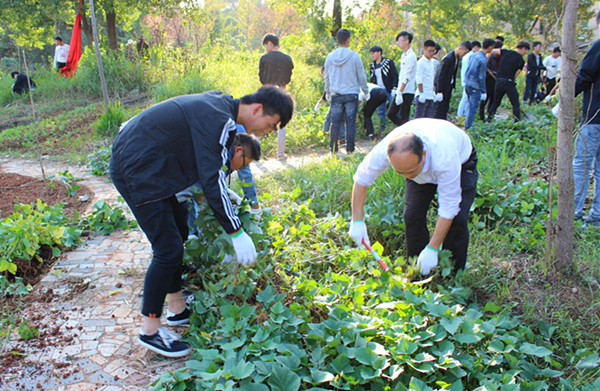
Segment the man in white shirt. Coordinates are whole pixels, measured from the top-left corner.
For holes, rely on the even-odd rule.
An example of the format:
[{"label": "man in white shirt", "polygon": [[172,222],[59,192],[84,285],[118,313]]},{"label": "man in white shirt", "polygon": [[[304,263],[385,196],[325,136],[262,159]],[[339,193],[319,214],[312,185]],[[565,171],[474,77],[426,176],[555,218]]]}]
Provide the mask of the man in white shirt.
[{"label": "man in white shirt", "polygon": [[[364,206],[369,186],[384,172],[391,166],[398,173],[406,178],[404,198],[404,214],[406,247],[407,257],[417,256],[422,275],[427,275],[438,263],[438,253],[441,248],[451,250],[456,270],[465,268],[469,238],[468,225],[468,213],[475,197],[478,176],[477,167],[477,155],[469,137],[464,131],[447,121],[436,119],[417,119],[395,129],[373,148],[359,166],[353,178],[354,184],[352,198],[352,220],[349,233],[358,245],[364,241],[369,242],[364,219]],[[431,239],[427,227],[427,212],[437,190],[438,196],[438,220]]]},{"label": "man in white shirt", "polygon": [[69,54],[69,50],[70,46],[64,43],[60,36],[56,36],[55,39],[56,46],[55,51],[54,62],[54,66],[60,73],[60,69],[66,66]]},{"label": "man in white shirt", "polygon": [[401,126],[409,120],[412,103],[414,99],[415,87],[415,78],[417,63],[416,55],[410,46],[414,35],[406,31],[402,31],[397,35],[393,44],[403,51],[401,58],[401,66],[398,81],[398,85],[396,89],[394,98],[391,103],[387,115],[396,126]]},{"label": "man in white shirt", "polygon": [[469,109],[469,100],[466,93],[465,88],[465,74],[469,63],[469,59],[474,53],[478,52],[481,48],[481,43],[476,40],[472,42],[472,50],[462,57],[461,64],[461,83],[463,90],[462,96],[457,111],[457,117],[466,117]]},{"label": "man in white shirt", "polygon": [[432,58],[435,52],[435,42],[431,40],[426,40],[424,43],[423,55],[417,63],[415,79],[417,88],[416,95],[415,111],[414,118],[433,118],[434,98],[434,68]]},{"label": "man in white shirt", "polygon": [[561,51],[560,47],[554,47],[553,54],[547,57],[543,60],[543,64],[546,68],[546,94],[550,94],[553,88],[555,87],[557,80],[560,80],[561,62]]}]

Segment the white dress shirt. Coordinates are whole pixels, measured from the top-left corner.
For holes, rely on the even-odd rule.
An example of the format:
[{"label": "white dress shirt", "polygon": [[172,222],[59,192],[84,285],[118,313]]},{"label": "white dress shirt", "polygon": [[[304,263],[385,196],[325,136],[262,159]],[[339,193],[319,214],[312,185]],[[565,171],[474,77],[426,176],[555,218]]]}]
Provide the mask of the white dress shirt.
[{"label": "white dress shirt", "polygon": [[401,59],[401,65],[399,77],[398,91],[402,83],[406,84],[403,93],[414,94],[415,90],[415,78],[417,63],[417,59],[415,54],[411,47],[407,51],[402,54]]},{"label": "white dress shirt", "polygon": [[425,161],[422,171],[412,180],[419,184],[437,184],[439,206],[438,211],[439,218],[453,219],[460,211],[459,205],[461,200],[461,178],[462,164],[468,160],[473,150],[470,138],[465,132],[448,121],[426,118],[420,118],[408,122],[392,131],[370,151],[358,167],[353,177],[354,181],[363,186],[368,187],[384,172],[391,166],[387,153],[390,142],[398,135],[402,133],[414,133],[423,141],[425,153]]},{"label": "white dress shirt", "polygon": [[556,58],[555,58],[551,55],[544,59],[543,63],[546,68],[546,77],[550,79],[552,79],[558,76],[560,72],[561,68],[561,55]]},{"label": "white dress shirt", "polygon": [[424,96],[426,100],[434,100],[434,68],[433,61],[422,56],[417,63],[415,79],[417,85],[419,84],[423,84],[423,93],[416,89],[415,96],[425,95]]}]

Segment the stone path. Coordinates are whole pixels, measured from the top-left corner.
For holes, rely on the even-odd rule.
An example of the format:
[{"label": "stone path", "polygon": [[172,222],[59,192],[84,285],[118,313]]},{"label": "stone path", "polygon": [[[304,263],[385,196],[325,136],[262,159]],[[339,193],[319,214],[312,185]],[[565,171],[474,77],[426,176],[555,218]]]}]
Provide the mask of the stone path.
[{"label": "stone path", "polygon": [[[162,373],[182,367],[186,359],[165,359],[136,344],[141,319],[140,310],[144,274],[151,257],[151,249],[143,233],[138,229],[113,232],[107,236],[93,236],[75,250],[62,255],[44,279],[36,286],[26,307],[17,315],[39,329],[39,337],[28,341],[21,340],[16,329],[12,331],[9,341],[0,346],[0,353],[14,352],[19,359],[0,372],[0,390],[145,390]],[[93,176],[83,168],[63,163],[52,162],[46,158],[44,162],[45,175],[51,175],[67,169],[95,194],[90,205],[101,199],[114,206],[118,204],[118,192],[106,178]],[[290,158],[285,162],[267,159],[253,165],[253,173],[258,176],[274,170],[298,167],[307,161],[325,157],[325,153]],[[0,158],[0,172],[42,177],[38,161],[7,158]],[[364,151],[370,147],[371,143],[361,142],[357,149]]]}]

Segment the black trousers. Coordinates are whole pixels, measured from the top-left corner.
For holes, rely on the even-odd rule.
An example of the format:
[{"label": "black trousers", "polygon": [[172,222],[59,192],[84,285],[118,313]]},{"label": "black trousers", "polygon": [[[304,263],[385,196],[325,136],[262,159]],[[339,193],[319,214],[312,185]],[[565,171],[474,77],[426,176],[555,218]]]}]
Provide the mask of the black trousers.
[{"label": "black trousers", "polygon": [[511,103],[513,116],[518,120],[520,120],[520,104],[519,97],[515,82],[511,79],[498,78],[496,81],[494,95],[494,102],[488,114],[488,121],[491,121],[497,109],[500,105],[503,97],[507,95]]},{"label": "black trousers", "polygon": [[[475,197],[478,177],[477,164],[477,155],[474,148],[470,158],[462,165],[461,178],[461,200],[459,205],[460,211],[454,218],[450,229],[443,243],[443,248],[451,251],[456,270],[464,269],[466,263],[469,240],[468,221],[468,214]],[[431,202],[437,190],[437,184],[419,184],[407,178],[405,188],[405,199],[404,214],[407,257],[418,256],[429,242],[430,236],[427,226],[427,213]]]},{"label": "black trousers", "polygon": [[546,80],[546,95],[550,94],[552,90],[556,85],[556,76],[555,78],[549,79]]},{"label": "black trousers", "polygon": [[364,124],[367,135],[374,135],[374,129],[372,120],[372,116],[379,106],[387,101],[387,94],[385,90],[381,88],[373,88],[370,93],[370,99],[363,105]]},{"label": "black trousers", "polygon": [[410,112],[414,98],[414,94],[410,93],[403,94],[403,103],[399,106],[395,104],[395,99],[391,101],[387,114],[388,118],[397,126],[400,126],[409,121],[410,117]]},{"label": "black trousers", "polygon": [[182,289],[181,279],[184,247],[183,246],[188,237],[187,210],[180,205],[174,195],[165,199],[138,205],[132,202],[130,190],[120,171],[111,161],[110,170],[110,175],[114,185],[127,203],[144,233],[147,237],[152,247],[153,256],[145,276],[143,296],[142,315],[153,318],[160,318],[167,293],[175,293]]},{"label": "black trousers", "polygon": [[449,109],[450,101],[452,93],[451,89],[450,91],[444,92],[443,93],[444,98],[442,101],[434,103],[434,112],[433,116],[434,118],[446,120]]},{"label": "black trousers", "polygon": [[[485,121],[485,116],[486,112],[489,116],[489,113],[494,101],[494,92],[496,79],[488,73],[486,76],[486,90],[487,96],[485,101],[481,101],[479,109],[479,116],[481,121]],[[487,111],[485,108],[487,104]]]}]

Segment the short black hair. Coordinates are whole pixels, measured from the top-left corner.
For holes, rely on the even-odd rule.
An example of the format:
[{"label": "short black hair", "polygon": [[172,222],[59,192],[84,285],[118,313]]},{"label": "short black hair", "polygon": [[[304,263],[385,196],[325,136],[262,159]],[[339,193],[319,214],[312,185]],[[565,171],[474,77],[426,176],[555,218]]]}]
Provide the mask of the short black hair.
[{"label": "short black hair", "polygon": [[253,93],[244,96],[240,99],[240,103],[247,104],[259,103],[263,105],[263,114],[268,115],[273,115],[278,114],[280,117],[280,128],[285,127],[292,117],[294,106],[293,100],[290,94],[284,90],[274,85],[265,85]]},{"label": "short black hair", "polygon": [[261,147],[258,138],[252,135],[245,133],[239,133],[235,135],[234,142],[233,146],[242,146],[246,154],[250,156],[247,157],[255,161],[259,161],[261,157]]},{"label": "short black hair", "polygon": [[270,42],[275,46],[279,46],[279,39],[277,35],[270,33],[269,33],[264,36],[262,41],[262,45],[264,45],[268,42]]},{"label": "short black hair", "polygon": [[11,78],[15,78],[15,75],[18,75],[19,73],[18,71],[15,71],[11,72]]},{"label": "short black hair", "polygon": [[525,41],[519,41],[516,46],[517,49],[523,48],[527,48],[525,49],[529,50],[531,49],[529,42]]},{"label": "short black hair", "polygon": [[559,46],[558,46],[553,49],[553,53],[559,52],[560,54],[561,50]]},{"label": "short black hair", "polygon": [[62,38],[59,36],[57,36],[53,39],[56,41],[57,40],[63,42]]},{"label": "short black hair", "polygon": [[375,52],[381,52],[382,54],[383,50],[382,47],[375,45],[376,46],[372,46],[369,50],[370,53]]},{"label": "short black hair", "polygon": [[475,40],[471,42],[473,48],[474,47],[480,47],[481,49],[481,43],[479,41]]},{"label": "short black hair", "polygon": [[486,49],[492,46],[494,46],[495,41],[493,39],[489,38],[485,38],[483,41],[482,45],[482,49]]},{"label": "short black hair", "polygon": [[543,44],[539,41],[533,41],[532,46],[532,47],[536,48],[535,47],[539,45],[541,46]]},{"label": "short black hair", "polygon": [[340,44],[341,45],[346,43],[351,36],[351,34],[349,30],[345,29],[339,29],[336,35],[336,39],[339,45]]},{"label": "short black hair", "polygon": [[424,42],[423,47],[434,47],[434,48],[436,47],[436,43],[432,40],[429,39]]},{"label": "short black hair", "polygon": [[499,41],[504,42],[504,37],[500,35],[497,35],[495,38],[495,40]]},{"label": "short black hair", "polygon": [[458,46],[465,48],[463,49],[468,49],[466,50],[471,51],[473,46],[471,42],[469,41],[464,41]]},{"label": "short black hair", "polygon": [[413,34],[409,32],[405,31],[401,31],[396,37],[396,41],[401,37],[405,37],[408,39],[409,43],[411,43],[413,39]]},{"label": "short black hair", "polygon": [[424,146],[423,142],[416,134],[412,133],[407,133],[406,136],[410,137],[409,141],[405,147],[400,149],[396,146],[397,140],[393,141],[388,145],[387,154],[389,156],[396,152],[400,153],[403,152],[410,152],[416,155],[419,159],[419,164],[423,158],[423,154]]},{"label": "short black hair", "polygon": [[441,50],[441,46],[437,43],[435,43],[435,50],[434,54],[436,54]]},{"label": "short black hair", "polygon": [[495,40],[494,43],[494,48],[502,48],[503,46],[503,41],[499,40]]}]

